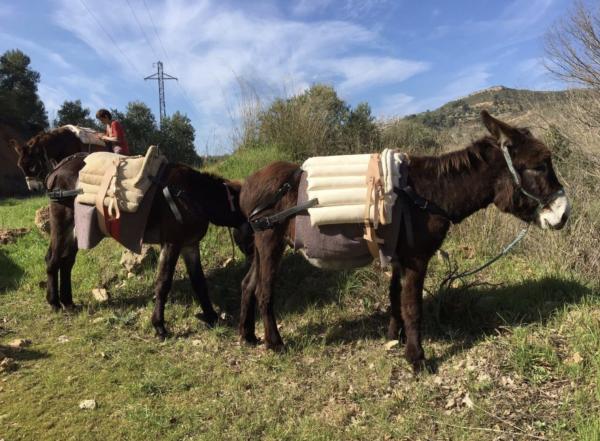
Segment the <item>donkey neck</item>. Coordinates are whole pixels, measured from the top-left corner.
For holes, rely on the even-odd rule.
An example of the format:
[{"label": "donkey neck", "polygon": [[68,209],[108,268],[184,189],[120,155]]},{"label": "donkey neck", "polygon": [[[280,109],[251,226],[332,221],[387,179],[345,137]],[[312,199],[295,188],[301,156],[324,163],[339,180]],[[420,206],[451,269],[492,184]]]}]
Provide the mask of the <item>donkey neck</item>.
[{"label": "donkey neck", "polygon": [[197,210],[202,212],[210,223],[220,226],[239,227],[245,220],[239,207],[239,191],[227,185],[227,181],[219,177],[209,173],[199,172],[187,167],[177,166],[180,170],[185,170],[188,177],[185,184],[186,191],[193,200]]},{"label": "donkey neck", "polygon": [[477,211],[486,207],[494,201],[494,185],[503,163],[499,149],[493,146],[490,138],[483,138],[464,149],[439,156],[417,157],[411,157],[409,168],[409,178],[416,192],[423,197],[444,209],[456,224]]}]

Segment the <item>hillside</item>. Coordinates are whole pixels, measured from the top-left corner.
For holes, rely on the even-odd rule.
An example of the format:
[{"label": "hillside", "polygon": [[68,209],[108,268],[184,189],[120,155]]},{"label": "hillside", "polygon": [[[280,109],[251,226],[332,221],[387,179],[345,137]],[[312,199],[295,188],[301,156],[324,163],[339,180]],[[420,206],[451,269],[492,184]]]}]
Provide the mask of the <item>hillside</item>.
[{"label": "hillside", "polygon": [[542,107],[547,111],[558,109],[565,105],[568,98],[569,91],[537,91],[514,89],[501,86],[497,86],[472,93],[467,96],[447,103],[435,110],[407,116],[403,119],[419,122],[431,128],[438,129],[450,129],[454,127],[471,123],[479,123],[479,114],[482,109],[486,109],[494,115],[512,122],[530,122],[534,119],[532,114]]}]

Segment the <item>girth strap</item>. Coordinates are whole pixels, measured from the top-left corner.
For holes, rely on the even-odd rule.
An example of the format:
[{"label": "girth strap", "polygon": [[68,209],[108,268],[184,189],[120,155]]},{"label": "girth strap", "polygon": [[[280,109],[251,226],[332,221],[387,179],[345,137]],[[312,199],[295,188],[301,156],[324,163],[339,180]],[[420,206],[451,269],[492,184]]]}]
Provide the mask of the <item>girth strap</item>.
[{"label": "girth strap", "polygon": [[47,192],[46,195],[50,200],[54,202],[59,201],[63,199],[76,196],[83,193],[83,189],[82,188],[71,190],[55,189]]},{"label": "girth strap", "polygon": [[304,171],[298,167],[285,183],[281,185],[274,195],[265,202],[259,205],[253,209],[248,218],[251,219],[261,212],[267,209],[272,207],[284,197],[291,189],[293,185],[299,176]]},{"label": "girth strap", "polygon": [[165,186],[162,190],[164,196],[177,222],[181,224],[183,223],[183,218],[173,198],[168,186]]},{"label": "girth strap", "polygon": [[318,199],[314,198],[302,204],[284,210],[271,216],[267,216],[256,219],[249,222],[252,229],[256,232],[262,231],[273,228],[276,224],[280,223],[289,218],[318,204]]}]

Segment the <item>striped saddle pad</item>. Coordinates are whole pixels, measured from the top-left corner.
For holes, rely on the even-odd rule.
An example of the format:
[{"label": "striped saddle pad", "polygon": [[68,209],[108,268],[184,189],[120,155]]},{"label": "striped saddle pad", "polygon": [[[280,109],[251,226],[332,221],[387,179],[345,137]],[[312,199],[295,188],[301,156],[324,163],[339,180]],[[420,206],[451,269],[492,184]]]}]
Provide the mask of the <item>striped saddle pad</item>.
[{"label": "striped saddle pad", "polygon": [[401,179],[401,165],[406,159],[405,155],[395,150],[385,149],[382,153],[316,157],[310,158],[303,163],[302,169],[306,172],[308,199],[316,198],[319,204],[308,210],[312,226],[340,224],[368,223],[376,227],[380,224],[385,225],[392,223],[393,207],[397,197],[394,188],[398,187]]},{"label": "striped saddle pad", "polygon": [[156,176],[161,166],[167,162],[166,158],[159,153],[158,147],[150,146],[145,156],[125,156],[107,152],[99,152],[88,155],[85,160],[85,165],[79,173],[78,187],[84,192],[76,197],[76,202],[88,205],[105,206],[108,216],[118,218],[120,211],[131,212],[136,212],[145,194],[152,185],[151,177]]}]

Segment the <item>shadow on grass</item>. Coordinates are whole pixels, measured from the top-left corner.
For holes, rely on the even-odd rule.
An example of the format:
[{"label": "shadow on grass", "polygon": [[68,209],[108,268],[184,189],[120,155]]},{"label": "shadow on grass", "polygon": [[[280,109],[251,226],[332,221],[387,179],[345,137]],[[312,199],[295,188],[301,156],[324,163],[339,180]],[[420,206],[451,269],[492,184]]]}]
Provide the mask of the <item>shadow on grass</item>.
[{"label": "shadow on grass", "polygon": [[[276,314],[300,313],[313,306],[338,302],[340,295],[340,283],[348,277],[348,272],[342,271],[326,271],[313,267],[300,254],[286,254],[282,260],[282,264],[277,274],[274,297]],[[243,261],[239,261],[232,265],[211,271],[206,277],[212,302],[223,311],[237,317],[240,308],[241,282],[248,269],[247,264]],[[189,282],[185,280],[178,280],[175,285],[185,284],[190,297],[191,293]]]},{"label": "shadow on grass", "polygon": [[[433,340],[451,342],[452,346],[435,361],[442,362],[453,355],[471,347],[485,336],[502,332],[504,328],[538,322],[543,323],[566,306],[577,303],[584,297],[592,294],[592,289],[572,280],[548,277],[543,279],[496,287],[481,287],[466,289],[452,289],[424,299],[424,336]],[[385,337],[389,316],[379,311],[356,319],[338,321],[333,326],[324,324],[310,324],[297,331],[303,334],[323,334],[327,344],[347,343],[363,339],[379,339]]]},{"label": "shadow on grass", "polygon": [[18,362],[21,361],[32,361],[50,357],[49,353],[37,351],[26,348],[13,348],[5,346],[0,345],[0,353],[7,357],[11,358]]},{"label": "shadow on grass", "polygon": [[24,270],[16,264],[6,255],[4,251],[0,249],[0,294],[8,290],[15,289],[19,285],[20,281],[24,274]]}]

